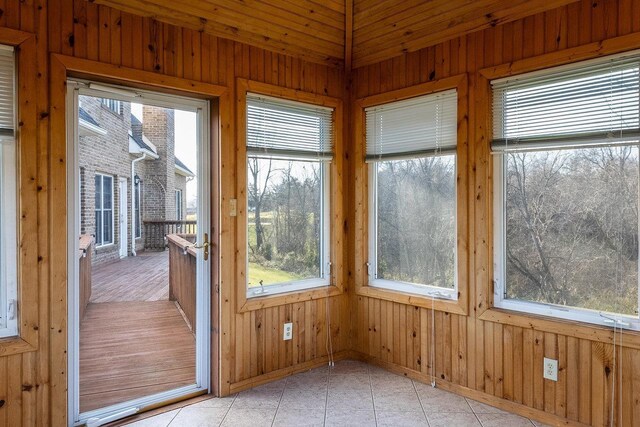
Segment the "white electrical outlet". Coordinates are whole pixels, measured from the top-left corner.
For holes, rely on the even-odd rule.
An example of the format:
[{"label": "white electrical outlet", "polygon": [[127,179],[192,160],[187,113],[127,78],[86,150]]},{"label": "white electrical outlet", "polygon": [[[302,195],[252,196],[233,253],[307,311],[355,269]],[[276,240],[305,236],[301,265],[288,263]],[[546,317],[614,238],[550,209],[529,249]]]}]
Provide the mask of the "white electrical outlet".
[{"label": "white electrical outlet", "polygon": [[556,381],[558,380],[558,361],[554,359],[544,358],[544,371],[543,375],[545,379]]},{"label": "white electrical outlet", "polygon": [[293,328],[292,323],[286,323],[284,324],[283,333],[283,340],[291,340],[292,338],[292,330]]}]

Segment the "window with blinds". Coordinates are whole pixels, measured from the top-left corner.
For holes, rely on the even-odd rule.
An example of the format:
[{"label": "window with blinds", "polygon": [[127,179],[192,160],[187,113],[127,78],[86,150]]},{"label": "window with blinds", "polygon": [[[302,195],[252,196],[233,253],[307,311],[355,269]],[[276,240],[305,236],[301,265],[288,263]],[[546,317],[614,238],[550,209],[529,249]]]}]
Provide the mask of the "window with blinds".
[{"label": "window with blinds", "polygon": [[456,198],[457,93],[455,89],[375,106],[365,109],[366,131],[366,160],[369,164],[369,285],[398,292],[422,295],[433,298],[457,299],[456,220]]},{"label": "window with blinds", "polygon": [[14,50],[11,46],[0,45],[0,142],[7,141],[12,141],[14,137],[15,119],[15,63]]},{"label": "window with blinds", "polygon": [[329,214],[330,196],[330,163],[333,158],[334,140],[333,109],[320,106],[254,94],[247,94],[246,118],[247,148],[247,297],[259,297],[263,295],[297,291],[329,285],[330,267],[330,218]]},{"label": "window with blinds", "polygon": [[367,138],[366,145],[366,161],[373,161],[391,159],[419,157],[425,155],[439,153],[455,153],[457,142],[457,91],[455,89],[372,107],[365,109]]},{"label": "window with blinds", "polygon": [[248,155],[264,158],[283,159],[300,159],[330,161],[333,157],[333,142],[334,138],[333,123],[334,110],[330,108],[254,94],[247,94],[247,151]]},{"label": "window with blinds", "polygon": [[639,119],[640,97],[639,85],[640,75],[640,53],[603,58],[493,81],[493,147],[495,151],[530,149],[553,146],[562,147],[587,144],[592,145],[612,144],[638,141],[640,137],[640,123]]},{"label": "window with blinds", "polygon": [[494,303],[496,307],[576,321],[640,330],[638,267],[639,256],[640,162],[640,52],[632,52],[492,81],[493,90],[494,214]]}]

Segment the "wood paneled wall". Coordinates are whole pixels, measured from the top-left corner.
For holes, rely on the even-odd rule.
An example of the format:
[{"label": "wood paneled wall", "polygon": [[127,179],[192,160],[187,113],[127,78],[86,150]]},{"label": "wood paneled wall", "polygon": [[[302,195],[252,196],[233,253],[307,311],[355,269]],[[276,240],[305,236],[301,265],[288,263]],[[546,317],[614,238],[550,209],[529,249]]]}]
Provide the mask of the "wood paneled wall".
[{"label": "wood paneled wall", "polygon": [[[3,356],[0,345],[0,426],[66,426],[66,309],[63,296],[66,291],[66,278],[50,265],[51,254],[66,250],[53,244],[63,231],[50,226],[53,217],[65,216],[65,202],[51,199],[49,178],[52,165],[64,164],[65,158],[53,158],[51,152],[64,152],[59,145],[64,142],[64,136],[49,129],[50,108],[53,104],[49,88],[49,54],[55,53],[229,87],[232,94],[238,77],[340,98],[345,96],[345,78],[342,70],[308,62],[213,36],[125,13],[84,0],[0,0],[0,26],[37,34],[37,87],[31,88],[37,95],[37,140],[31,142],[38,146],[37,170],[38,230],[30,230],[30,238],[37,239],[39,284],[28,284],[39,290],[39,351]],[[342,295],[242,313],[238,313],[235,295],[235,266],[244,261],[236,258],[235,235],[239,225],[231,216],[222,214],[220,231],[221,281],[221,393],[225,393],[326,360],[326,333],[330,324],[334,353],[340,353],[349,348],[348,296]],[[236,144],[245,143],[234,139],[235,113],[233,107],[227,139],[222,141],[220,162],[222,211],[228,213],[230,199],[238,198],[238,206],[244,206],[244,195],[237,194],[236,175],[245,168],[235,159]],[[281,338],[282,325],[286,320],[294,322],[294,339],[284,342]],[[345,280],[340,273],[336,280]]]},{"label": "wood paneled wall", "polygon": [[[474,110],[483,100],[476,99],[476,70],[490,66],[640,31],[640,0],[582,1],[356,70],[350,78],[354,85],[350,93],[344,89],[347,81],[342,71],[121,12],[83,0],[0,0],[0,26],[37,34],[36,113],[30,130],[37,150],[35,186],[28,186],[38,204],[38,230],[30,230],[26,238],[37,243],[37,287],[39,318],[39,350],[0,356],[0,426],[66,425],[66,307],[63,300],[67,279],[50,265],[51,254],[64,249],[54,245],[62,231],[51,226],[52,218],[65,214],[65,204],[51,198],[50,169],[66,160],[52,157],[65,137],[58,131],[50,132],[51,95],[49,88],[49,53],[57,53],[167,75],[227,86],[233,93],[236,76],[350,100],[462,73],[469,72],[470,138],[470,242],[469,276],[470,316],[450,314],[423,308],[350,294],[239,313],[235,294],[238,248],[234,241],[240,224],[227,215],[230,199],[237,198],[240,207],[244,201],[237,188],[237,173],[244,170],[235,155],[235,111],[221,147],[222,200],[221,241],[221,390],[224,394],[326,360],[326,331],[330,323],[334,352],[348,356],[348,350],[397,370],[426,379],[430,373],[431,330],[435,327],[434,372],[442,385],[484,399],[489,395],[515,404],[512,408],[540,416],[539,410],[585,424],[606,425],[615,412],[622,425],[640,424],[640,346],[627,346],[615,354],[611,343],[574,335],[559,328],[540,328],[481,320],[475,314],[490,280],[487,206],[490,202],[486,160],[482,154],[480,125],[474,121]],[[559,382],[542,381],[542,359],[546,355],[560,359]],[[622,396],[612,411],[609,403],[615,362],[622,371]],[[283,322],[294,321],[294,340],[283,342],[280,337]],[[343,224],[350,246],[355,242],[352,216]],[[346,254],[350,270],[354,268],[353,247]],[[345,157],[345,168],[352,170],[356,160]],[[345,280],[351,272],[344,272],[337,280]],[[353,201],[353,188],[344,197]]]},{"label": "wood paneled wall", "polygon": [[[353,347],[362,357],[403,373],[429,380],[431,373],[431,349],[434,349],[434,373],[441,386],[487,401],[504,403],[504,407],[538,418],[545,418],[549,422],[568,422],[605,426],[614,418],[614,425],[640,425],[640,352],[635,339],[623,341],[623,348],[614,351],[610,335],[581,333],[570,325],[550,321],[543,325],[534,319],[521,316],[517,323],[481,320],[478,314],[485,309],[486,295],[491,295],[491,173],[487,137],[479,112],[489,101],[480,91],[477,71],[483,68],[596,42],[640,31],[640,0],[584,0],[566,6],[462,37],[396,58],[357,69],[351,78],[354,83],[352,97],[356,99],[468,72],[470,86],[469,91],[470,176],[469,215],[470,243],[469,273],[470,316],[463,316],[352,294],[354,335]],[[544,356],[559,359],[559,382],[543,380],[542,369]],[[349,247],[351,268],[356,268],[352,234]],[[612,409],[611,396],[616,374],[616,401]],[[432,328],[435,328],[435,346],[431,341]],[[355,212],[359,207],[352,205],[348,211]],[[351,193],[354,188],[352,166]]]}]

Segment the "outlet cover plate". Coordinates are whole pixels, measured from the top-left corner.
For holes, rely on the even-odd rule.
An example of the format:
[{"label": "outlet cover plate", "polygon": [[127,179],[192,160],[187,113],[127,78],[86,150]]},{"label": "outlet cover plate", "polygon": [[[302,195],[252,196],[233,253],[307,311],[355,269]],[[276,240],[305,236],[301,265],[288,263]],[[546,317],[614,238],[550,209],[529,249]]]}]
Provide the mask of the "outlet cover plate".
[{"label": "outlet cover plate", "polygon": [[544,358],[544,369],[543,374],[544,378],[553,381],[558,381],[558,361],[554,359]]},{"label": "outlet cover plate", "polygon": [[292,338],[292,332],[293,326],[292,328],[292,323],[285,323],[283,329],[283,340],[291,340]]}]

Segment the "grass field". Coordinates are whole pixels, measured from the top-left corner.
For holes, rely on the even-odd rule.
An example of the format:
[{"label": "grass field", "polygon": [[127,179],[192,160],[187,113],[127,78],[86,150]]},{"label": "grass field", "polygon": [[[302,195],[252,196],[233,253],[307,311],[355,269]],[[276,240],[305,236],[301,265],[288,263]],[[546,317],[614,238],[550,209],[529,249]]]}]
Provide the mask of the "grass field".
[{"label": "grass field", "polygon": [[249,263],[249,287],[259,286],[259,281],[262,280],[264,285],[265,285],[290,281],[302,278],[302,277],[291,273],[279,270],[267,268],[254,263]]}]

